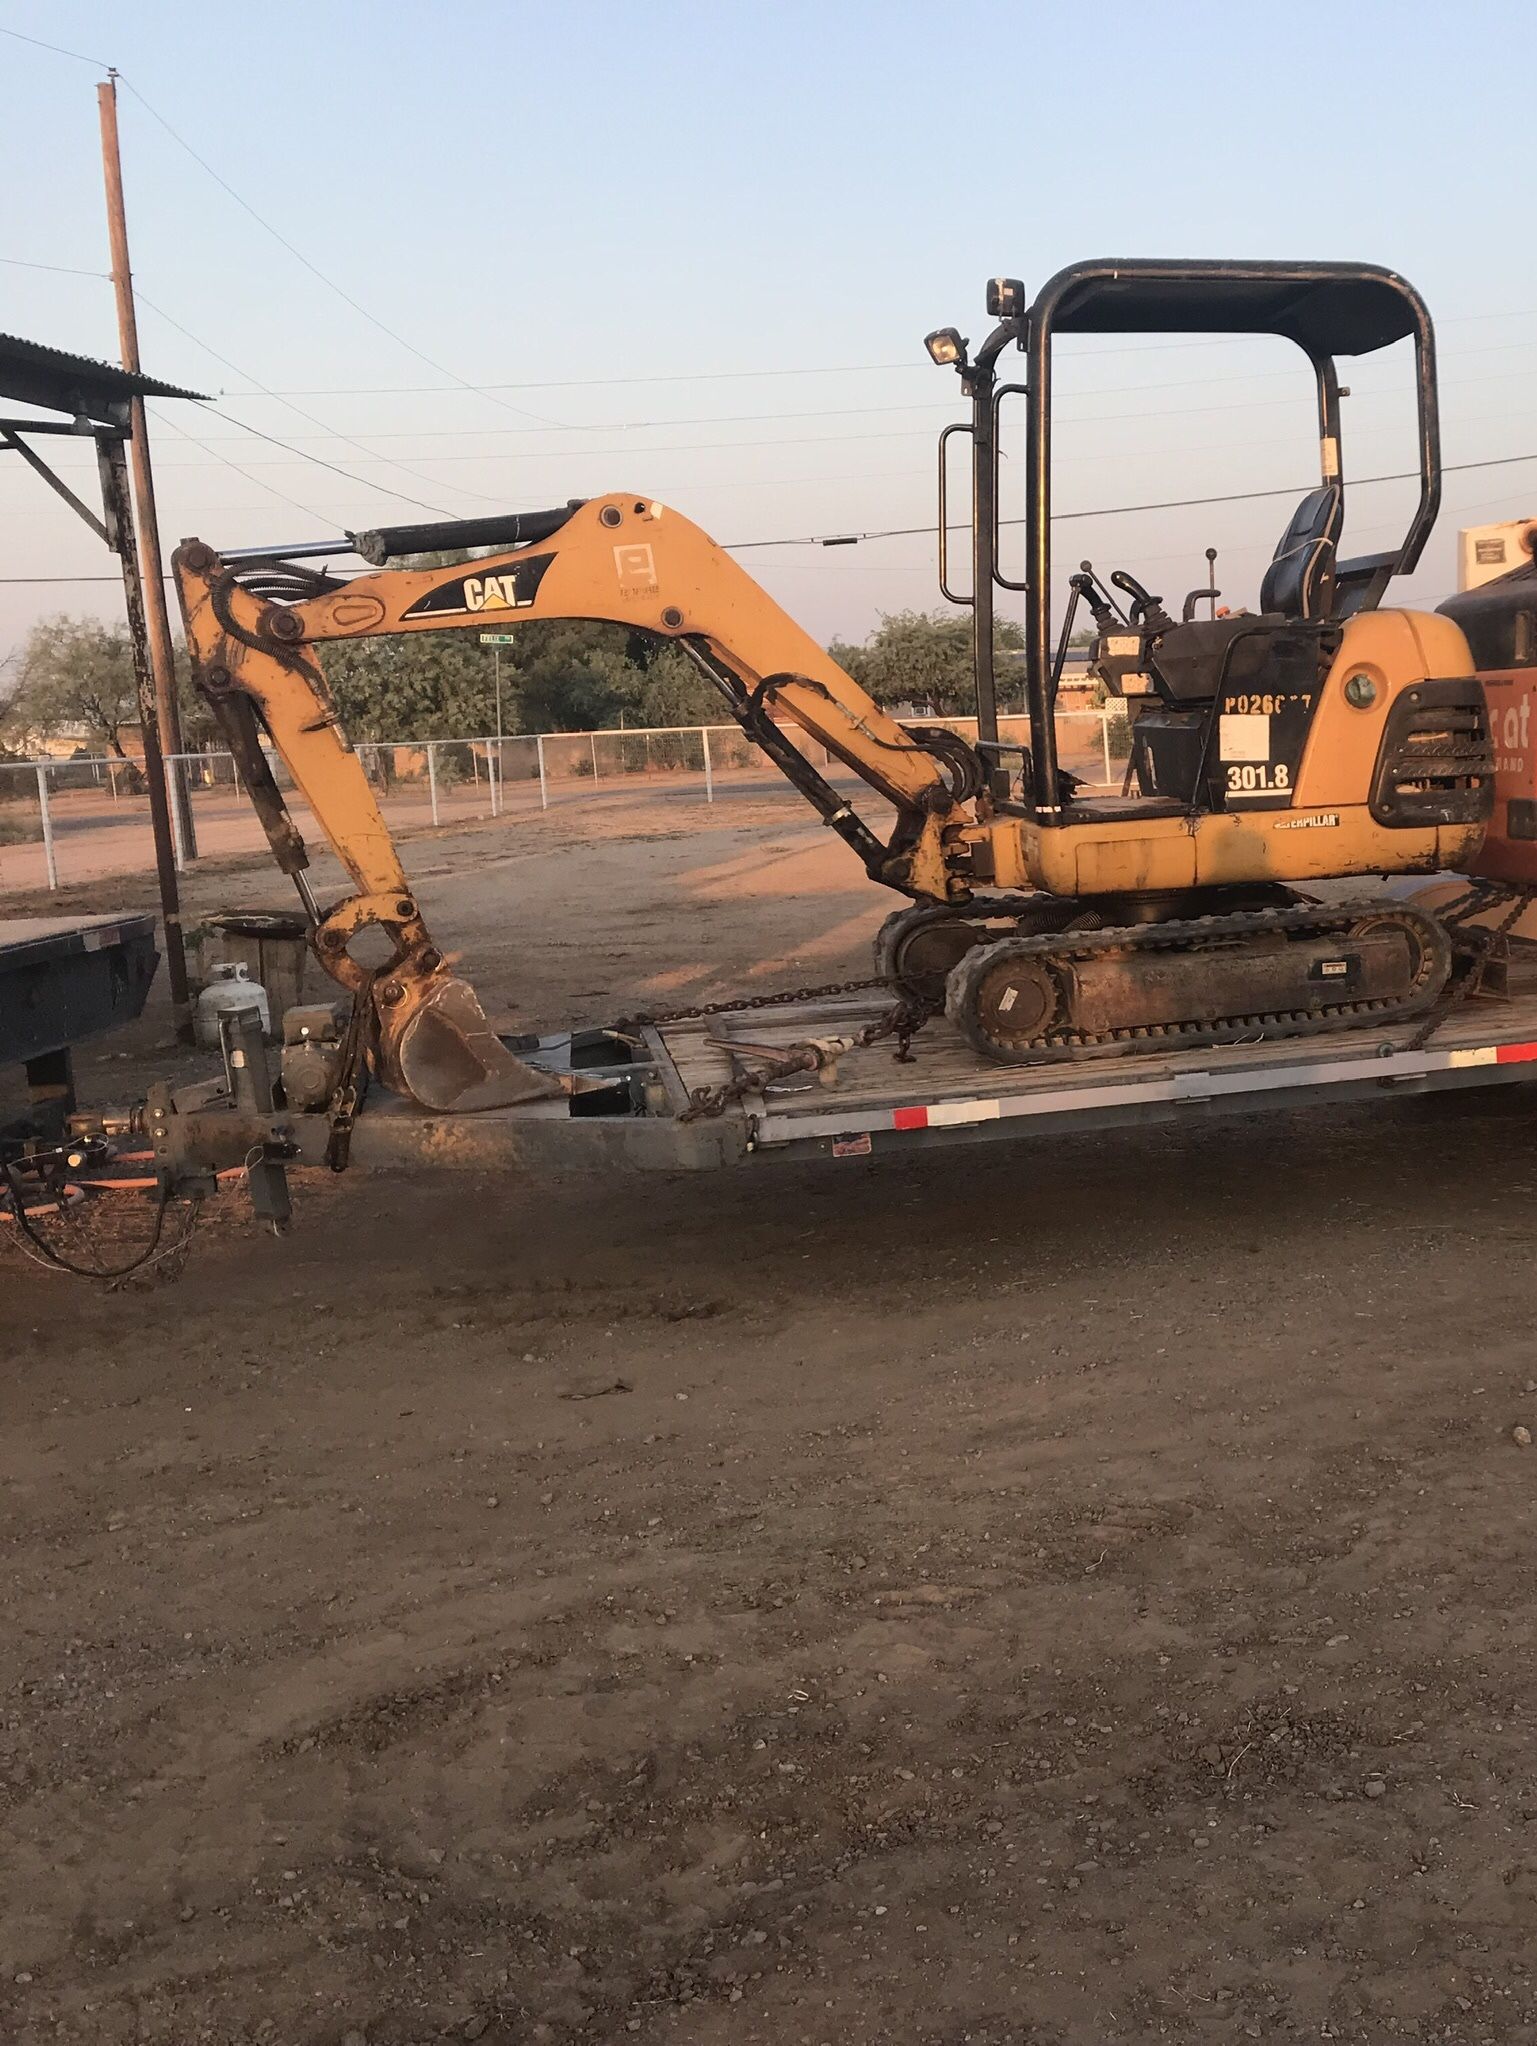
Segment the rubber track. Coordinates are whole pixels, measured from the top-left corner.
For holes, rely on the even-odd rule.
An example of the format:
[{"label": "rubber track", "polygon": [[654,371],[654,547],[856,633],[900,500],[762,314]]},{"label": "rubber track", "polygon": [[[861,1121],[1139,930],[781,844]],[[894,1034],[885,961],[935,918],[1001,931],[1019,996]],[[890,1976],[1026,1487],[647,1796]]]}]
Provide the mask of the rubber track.
[{"label": "rubber track", "polygon": [[[1118,953],[1124,956],[1146,951],[1222,949],[1230,939],[1280,934],[1331,935],[1376,916],[1416,928],[1422,940],[1421,964],[1414,993],[1403,999],[1380,998],[1305,1011],[1278,1011],[1233,1018],[1217,1024],[1147,1025],[1096,1035],[1061,1029],[1004,1053],[952,1012],[947,991],[947,1013],[972,1043],[997,1063],[1021,1064],[1122,1055],[1163,1048],[1192,1049],[1251,1041],[1259,1034],[1295,1039],[1376,1021],[1397,1022],[1420,1014],[1438,999],[1452,971],[1451,937],[1439,922],[1399,902],[1377,902],[1322,908],[1253,912],[1183,921],[1000,941],[1019,953],[1031,953],[1067,962]],[[979,947],[955,967],[950,982],[983,978],[988,947]]]}]

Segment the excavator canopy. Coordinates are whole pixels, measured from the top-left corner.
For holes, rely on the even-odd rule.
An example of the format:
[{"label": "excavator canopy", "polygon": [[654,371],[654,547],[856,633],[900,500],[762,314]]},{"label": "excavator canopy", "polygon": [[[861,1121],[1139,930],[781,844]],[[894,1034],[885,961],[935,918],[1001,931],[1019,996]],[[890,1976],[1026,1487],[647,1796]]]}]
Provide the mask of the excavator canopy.
[{"label": "excavator canopy", "polygon": [[1291,340],[1313,356],[1362,355],[1429,331],[1428,313],[1415,289],[1390,270],[1370,265],[1290,262],[1219,262],[1103,259],[1071,265],[1046,282],[1031,313],[1055,332],[1273,334]]},{"label": "excavator canopy", "polygon": [[[1433,324],[1422,299],[1406,280],[1380,266],[1328,262],[1099,259],[1069,265],[1047,281],[1028,308],[1001,322],[971,368],[974,469],[992,468],[993,364],[1002,345],[1012,341],[1026,353],[1025,580],[1026,607],[1025,686],[1031,721],[1032,799],[1036,814],[1053,821],[1073,822],[1072,806],[1059,796],[1052,703],[1052,518],[1053,343],[1067,333],[1202,333],[1274,335],[1294,342],[1309,358],[1316,386],[1320,481],[1299,506],[1279,551],[1294,550],[1306,526],[1310,545],[1326,535],[1332,558],[1344,517],[1345,473],[1342,460],[1341,397],[1334,358],[1367,354],[1413,338],[1419,496],[1398,546],[1333,565],[1333,603],[1339,616],[1378,606],[1392,577],[1413,571],[1431,531],[1440,501],[1441,465]],[[983,549],[985,574],[976,586],[997,577],[996,514],[986,499],[992,531]]]}]

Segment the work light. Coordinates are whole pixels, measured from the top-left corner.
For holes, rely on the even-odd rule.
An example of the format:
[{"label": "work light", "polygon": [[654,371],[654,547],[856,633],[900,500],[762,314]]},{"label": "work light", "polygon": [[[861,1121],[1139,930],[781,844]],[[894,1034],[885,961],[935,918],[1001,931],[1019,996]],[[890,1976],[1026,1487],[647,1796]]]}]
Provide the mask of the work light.
[{"label": "work light", "polygon": [[941,366],[962,366],[966,363],[968,344],[953,326],[933,331],[925,337],[925,347],[933,362]]}]

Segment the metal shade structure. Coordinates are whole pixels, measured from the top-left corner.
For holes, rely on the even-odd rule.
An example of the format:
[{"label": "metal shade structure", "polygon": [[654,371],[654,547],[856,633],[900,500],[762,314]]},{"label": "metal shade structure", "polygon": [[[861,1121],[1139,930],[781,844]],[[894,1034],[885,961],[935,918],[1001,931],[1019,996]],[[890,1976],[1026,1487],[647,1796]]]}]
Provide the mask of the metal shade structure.
[{"label": "metal shade structure", "polygon": [[[119,558],[136,680],[171,993],[180,1020],[187,1012],[188,989],[169,795],[159,739],[155,690],[126,452],[132,433],[132,407],[149,397],[195,400],[201,395],[137,373],[16,336],[0,335],[0,406],[19,403],[63,417],[0,416],[0,452],[15,452]],[[31,444],[35,439],[61,435],[92,440],[96,451],[101,505],[99,517]]]},{"label": "metal shade structure", "polygon": [[[0,334],[0,400],[30,405],[70,415],[76,421],[118,428],[126,426],[129,401],[135,396],[199,400],[204,396],[122,368],[12,335]],[[5,424],[26,424],[36,431],[40,422],[9,422]],[[60,431],[59,427],[48,424],[43,430]],[[87,430],[74,424],[65,431]]]}]

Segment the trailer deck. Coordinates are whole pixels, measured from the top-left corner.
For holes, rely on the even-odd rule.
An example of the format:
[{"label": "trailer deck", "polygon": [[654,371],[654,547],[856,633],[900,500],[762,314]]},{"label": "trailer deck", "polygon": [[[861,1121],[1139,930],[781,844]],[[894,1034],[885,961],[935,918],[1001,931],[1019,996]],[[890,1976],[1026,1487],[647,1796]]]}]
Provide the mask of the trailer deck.
[{"label": "trailer deck", "polygon": [[[901,1061],[891,1040],[844,1052],[830,1075],[795,1074],[712,1114],[689,1114],[691,1092],[735,1078],[753,1063],[750,1049],[853,1035],[882,1012],[879,994],[852,995],[649,1026],[628,1037],[608,1028],[506,1040],[521,1055],[598,1084],[573,1097],[466,1115],[433,1114],[377,1089],[366,1098],[351,1138],[351,1162],[380,1170],[435,1166],[540,1172],[565,1168],[698,1170],[753,1160],[889,1158],[944,1144],[992,1142],[1200,1115],[1235,1115],[1537,1080],[1537,979],[1527,967],[1512,994],[1476,994],[1444,1017],[1422,1044],[1425,1022],[1336,1030],[1320,1036],[1009,1067],[985,1061],[941,1018],[929,1023]],[[156,1144],[165,1159],[228,1162],[231,1149],[276,1138],[297,1162],[321,1163],[330,1129],[325,1116],[277,1110],[255,1121],[232,1110],[212,1086],[180,1092]]]},{"label": "trailer deck", "polygon": [[[1310,1039],[1281,1039],[1222,1047],[1091,1057],[1035,1066],[1007,1067],[985,1061],[944,1018],[932,1021],[912,1043],[910,1063],[899,1063],[888,1042],[844,1054],[831,1087],[806,1074],[775,1085],[750,1108],[753,1149],[848,1156],[884,1153],[926,1142],[999,1138],[1053,1126],[1126,1122],[1204,1108],[1221,1112],[1296,1105],[1299,1101],[1537,1078],[1537,991],[1510,997],[1474,996],[1419,1047],[1414,1042],[1422,1024],[1336,1030]],[[681,1090],[717,1085],[739,1069],[728,1047],[733,1037],[756,1044],[786,1044],[811,1035],[852,1034],[880,1012],[874,1002],[852,1000],[731,1016],[666,1027],[655,1034],[661,1063],[676,1073]]]}]

